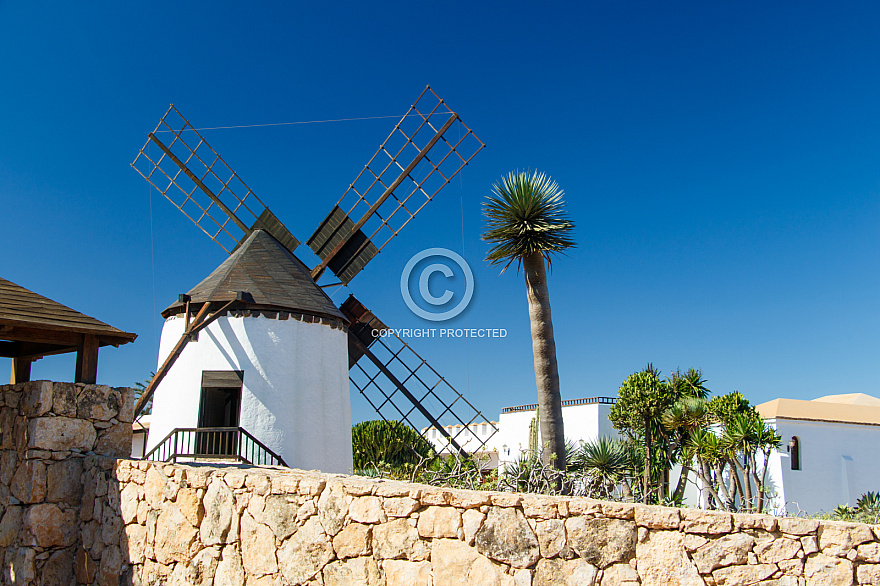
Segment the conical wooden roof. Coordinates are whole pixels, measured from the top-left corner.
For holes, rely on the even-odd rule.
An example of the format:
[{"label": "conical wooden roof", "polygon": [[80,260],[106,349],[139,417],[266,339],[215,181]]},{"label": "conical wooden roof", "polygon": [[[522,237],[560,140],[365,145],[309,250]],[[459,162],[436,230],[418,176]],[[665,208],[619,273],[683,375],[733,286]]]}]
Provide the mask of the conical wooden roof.
[{"label": "conical wooden roof", "polygon": [[[234,300],[239,292],[246,292],[250,295],[246,306],[286,311],[293,311],[311,315],[344,319],[342,313],[311,277],[308,268],[268,233],[262,230],[255,230],[227,259],[205,279],[188,292],[192,304],[198,305],[207,302],[224,302]],[[162,312],[164,318],[184,311],[183,303],[176,302]]]}]

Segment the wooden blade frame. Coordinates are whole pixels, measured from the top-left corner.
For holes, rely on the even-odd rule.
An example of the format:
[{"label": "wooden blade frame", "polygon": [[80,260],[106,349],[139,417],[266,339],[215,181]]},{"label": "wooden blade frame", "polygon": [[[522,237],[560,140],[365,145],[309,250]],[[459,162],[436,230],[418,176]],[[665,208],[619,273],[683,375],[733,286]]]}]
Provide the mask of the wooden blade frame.
[{"label": "wooden blade frame", "polygon": [[328,268],[346,285],[430,201],[486,146],[445,102],[428,86],[398,123],[307,243],[321,259],[321,263],[311,272],[315,280]]},{"label": "wooden blade frame", "polygon": [[[350,381],[384,420],[392,419],[405,421],[427,439],[431,429],[437,429],[447,443],[444,449],[466,456],[483,450],[486,444],[498,431],[497,426],[489,421],[460,393],[392,330],[388,330],[377,336],[356,335],[353,323],[349,330],[349,345],[357,350],[359,358],[350,369]],[[365,311],[357,311],[357,322],[361,324],[383,324],[376,317],[350,296],[341,308],[351,322],[356,313],[347,310],[355,306]],[[473,433],[471,426],[484,423],[491,427],[491,434],[483,440]]]},{"label": "wooden blade frame", "polygon": [[172,104],[137,155],[131,166],[225,251],[230,254],[255,228],[265,229],[292,252],[299,243],[266,207],[263,203]]}]

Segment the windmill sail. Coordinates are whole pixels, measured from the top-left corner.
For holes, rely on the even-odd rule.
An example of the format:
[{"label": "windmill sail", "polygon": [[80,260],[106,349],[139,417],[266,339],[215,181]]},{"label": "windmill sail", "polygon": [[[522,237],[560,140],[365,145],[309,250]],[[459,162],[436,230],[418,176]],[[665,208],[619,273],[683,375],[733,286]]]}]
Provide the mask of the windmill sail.
[{"label": "windmill sail", "polygon": [[262,229],[268,232],[292,252],[300,243],[172,104],[130,165],[223,249],[230,253],[255,229]]},{"label": "windmill sail", "polygon": [[[352,296],[339,308],[351,324],[349,329],[350,355],[350,381],[382,418],[402,420],[427,437],[432,432],[446,450],[464,455],[482,451],[485,445],[498,430],[495,424],[487,420],[471,403],[404,341]],[[477,426],[487,425],[485,434],[475,434]]]},{"label": "windmill sail", "polygon": [[347,285],[421,209],[438,194],[485,145],[429,86],[409,109],[307,242],[322,261],[311,273],[317,279],[327,267]]}]

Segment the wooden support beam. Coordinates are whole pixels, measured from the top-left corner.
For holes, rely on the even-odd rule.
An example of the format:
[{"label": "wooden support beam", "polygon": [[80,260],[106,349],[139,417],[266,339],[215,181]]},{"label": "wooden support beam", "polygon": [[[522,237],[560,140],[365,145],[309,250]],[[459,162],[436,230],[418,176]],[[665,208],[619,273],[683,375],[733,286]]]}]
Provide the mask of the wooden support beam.
[{"label": "wooden support beam", "polygon": [[11,371],[10,384],[15,384],[29,381],[30,379],[32,361],[30,359],[22,358],[13,358]]},{"label": "wooden support beam", "polygon": [[63,346],[52,344],[47,344],[24,342],[8,342],[0,341],[0,357],[13,358],[26,358],[34,361],[46,356],[65,353],[76,352],[78,348],[78,344],[71,346]]},{"label": "wooden support beam", "polygon": [[77,351],[77,356],[75,378],[75,382],[79,383],[92,384],[96,384],[99,341],[95,335],[84,334],[82,339],[82,343]]},{"label": "wooden support beam", "polygon": [[192,335],[209,325],[239,301],[234,300],[225,304],[211,315],[206,317],[208,311],[212,303],[205,302],[192,322],[186,327],[182,336],[160,367],[156,372],[135,405],[134,410],[134,418],[136,419],[154,393],[157,386],[164,378],[191,339]]}]

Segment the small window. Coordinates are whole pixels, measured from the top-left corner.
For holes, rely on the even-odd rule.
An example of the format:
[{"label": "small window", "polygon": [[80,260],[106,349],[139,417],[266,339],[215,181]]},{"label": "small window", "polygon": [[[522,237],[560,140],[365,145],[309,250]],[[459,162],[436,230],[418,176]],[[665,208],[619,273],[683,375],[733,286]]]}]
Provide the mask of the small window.
[{"label": "small window", "polygon": [[788,449],[790,457],[791,470],[801,470],[800,453],[800,444],[798,436],[793,436],[788,443]]}]

